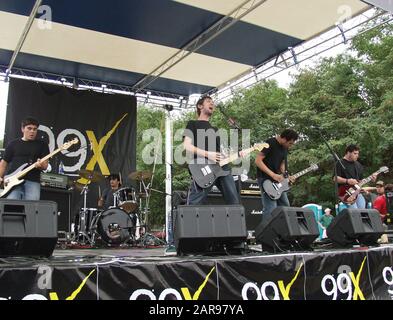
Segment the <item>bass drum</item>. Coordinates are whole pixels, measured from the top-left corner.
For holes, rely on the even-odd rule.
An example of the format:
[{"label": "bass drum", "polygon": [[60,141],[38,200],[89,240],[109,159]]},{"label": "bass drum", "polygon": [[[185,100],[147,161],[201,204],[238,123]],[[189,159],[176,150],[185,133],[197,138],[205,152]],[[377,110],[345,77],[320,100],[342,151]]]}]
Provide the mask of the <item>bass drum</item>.
[{"label": "bass drum", "polygon": [[120,209],[116,208],[112,208],[103,212],[98,219],[97,226],[97,231],[101,236],[102,240],[109,244],[121,244],[129,240],[131,236],[131,230],[133,229],[134,225],[128,214],[124,211]]}]

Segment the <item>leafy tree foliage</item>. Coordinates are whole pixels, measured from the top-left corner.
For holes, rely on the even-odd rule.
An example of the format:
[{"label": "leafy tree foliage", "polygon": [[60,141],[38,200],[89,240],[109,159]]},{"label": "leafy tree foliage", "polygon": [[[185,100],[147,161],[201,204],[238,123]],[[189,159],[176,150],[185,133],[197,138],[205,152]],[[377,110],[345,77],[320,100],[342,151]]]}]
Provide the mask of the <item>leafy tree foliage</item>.
[{"label": "leafy tree foliage", "polygon": [[[292,83],[288,89],[280,88],[275,81],[264,81],[250,89],[237,91],[231,100],[219,106],[228,114],[232,116],[243,129],[251,129],[251,143],[260,142],[279,133],[285,128],[292,128],[300,133],[300,139],[291,151],[289,158],[289,172],[294,173],[303,169],[313,163],[318,163],[319,170],[299,178],[289,194],[293,205],[301,206],[307,203],[314,203],[331,207],[337,202],[334,189],[333,176],[334,159],[327,146],[326,141],[338,156],[342,157],[347,144],[356,143],[360,148],[360,162],[365,166],[365,177],[384,165],[393,168],[393,25],[383,25],[357,36],[353,42],[349,52],[333,58],[323,59],[312,68],[305,69],[295,76]],[[139,169],[153,169],[141,163],[140,154],[146,143],[142,142],[141,135],[143,130],[153,127],[159,128],[163,118],[163,113],[140,107],[138,114],[138,163]],[[187,190],[189,181],[188,173],[185,166],[175,164],[173,168],[173,189]],[[155,223],[164,224],[163,210],[165,206],[163,194],[153,194],[151,205]],[[160,164],[156,169],[155,180],[157,189],[164,190],[165,166]],[[216,127],[229,129],[228,122],[217,109],[211,121]],[[190,113],[174,121],[174,130],[184,128],[188,119],[195,117],[195,111]],[[256,177],[256,171],[253,154],[249,176]],[[391,174],[378,177],[388,182],[392,182]],[[175,141],[174,148],[178,147],[181,141]],[[163,126],[159,129],[164,133]]]}]

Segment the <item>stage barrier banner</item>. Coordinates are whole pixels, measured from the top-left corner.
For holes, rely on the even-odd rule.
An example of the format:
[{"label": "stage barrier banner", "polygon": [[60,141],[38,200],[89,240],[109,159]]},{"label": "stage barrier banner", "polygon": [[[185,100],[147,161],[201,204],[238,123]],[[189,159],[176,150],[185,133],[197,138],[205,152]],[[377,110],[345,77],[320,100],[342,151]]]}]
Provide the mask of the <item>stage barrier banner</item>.
[{"label": "stage barrier banner", "polygon": [[[76,137],[80,142],[50,159],[49,172],[56,173],[62,171],[82,184],[87,183],[86,179],[77,176],[79,170],[84,169],[97,171],[104,175],[112,173],[120,173],[124,179],[122,183],[127,184],[126,178],[136,167],[136,98],[132,96],[99,93],[89,90],[76,90],[63,86],[42,83],[12,78],[10,81],[5,133],[5,146],[12,140],[21,137],[21,121],[28,116],[36,118],[40,124],[38,138],[47,141],[51,152]],[[97,193],[97,184],[92,184],[91,194]],[[95,199],[90,205],[95,207],[97,203],[97,197],[90,197]],[[107,186],[106,181],[100,181],[103,187]]]},{"label": "stage barrier banner", "polygon": [[13,268],[5,266],[0,274],[0,299],[97,300],[198,300],[206,301],[223,300],[391,300],[393,296],[393,263],[392,258],[393,246],[366,250],[351,250],[311,253],[299,253],[276,255],[233,256],[213,258],[204,257],[176,260],[156,257],[147,259],[121,257],[79,258],[80,262],[70,265],[71,257],[64,257],[68,262],[61,262],[61,259],[46,259],[39,263],[35,260],[11,259],[10,263],[14,261]]}]

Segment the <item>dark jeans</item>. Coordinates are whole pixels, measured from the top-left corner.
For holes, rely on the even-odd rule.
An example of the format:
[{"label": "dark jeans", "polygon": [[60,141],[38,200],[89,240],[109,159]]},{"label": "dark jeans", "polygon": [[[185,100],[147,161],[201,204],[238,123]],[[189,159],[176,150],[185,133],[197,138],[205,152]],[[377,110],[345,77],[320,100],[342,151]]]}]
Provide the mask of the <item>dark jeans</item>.
[{"label": "dark jeans", "polygon": [[265,192],[263,188],[263,182],[267,179],[259,178],[258,179],[258,184],[261,191],[261,197],[263,208],[263,215],[262,217],[264,221],[272,216],[271,215],[271,214],[274,209],[279,206],[290,206],[287,194],[287,192],[282,193],[280,198],[276,200],[272,200]]},{"label": "dark jeans", "polygon": [[[224,198],[226,204],[230,205],[233,204],[240,204],[240,200],[238,192],[232,175],[230,174],[223,177],[219,177],[215,182],[215,184],[221,192]],[[187,205],[207,204],[207,198],[208,194],[212,188],[212,187],[204,189],[198,186],[194,180],[192,180],[187,201]]]}]

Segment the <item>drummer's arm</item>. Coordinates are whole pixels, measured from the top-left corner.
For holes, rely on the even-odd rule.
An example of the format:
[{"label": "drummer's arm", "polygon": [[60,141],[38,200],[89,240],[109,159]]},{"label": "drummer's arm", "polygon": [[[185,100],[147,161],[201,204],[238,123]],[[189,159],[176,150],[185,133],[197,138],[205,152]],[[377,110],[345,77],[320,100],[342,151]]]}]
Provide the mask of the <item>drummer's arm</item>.
[{"label": "drummer's arm", "polygon": [[104,198],[102,197],[100,197],[98,201],[98,207],[101,208],[103,207],[104,203]]}]

